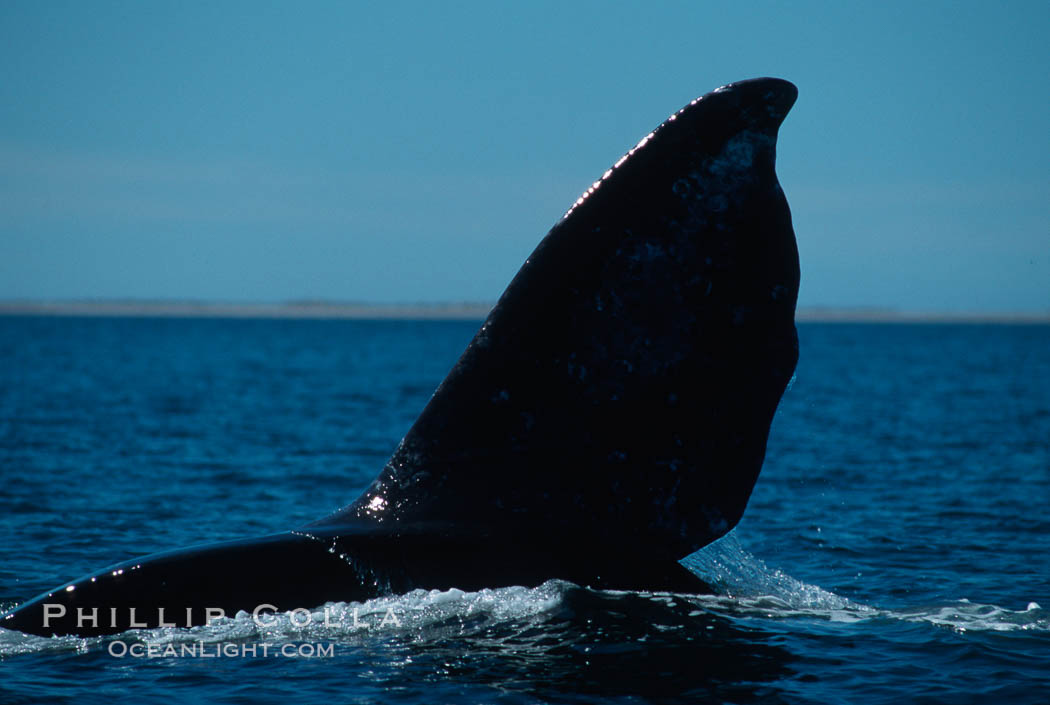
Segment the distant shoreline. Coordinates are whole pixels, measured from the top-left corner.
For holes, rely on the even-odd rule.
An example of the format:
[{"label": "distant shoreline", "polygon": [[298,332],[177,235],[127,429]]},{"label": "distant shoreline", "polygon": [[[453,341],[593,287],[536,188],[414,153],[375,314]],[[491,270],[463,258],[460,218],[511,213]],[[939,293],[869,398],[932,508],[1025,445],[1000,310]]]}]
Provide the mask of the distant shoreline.
[{"label": "distant shoreline", "polygon": [[[349,303],[320,301],[263,303],[188,301],[108,300],[16,301],[0,301],[0,316],[139,317],[270,319],[318,319],[481,320],[489,313],[493,304],[480,302],[422,303]],[[1011,324],[1050,324],[1050,312],[979,312],[901,311],[892,309],[864,308],[802,307],[797,311],[796,320],[800,322],[844,323],[988,323]]]},{"label": "distant shoreline", "polygon": [[303,319],[422,319],[479,320],[485,317],[491,309],[491,304],[469,302],[392,304],[376,303],[301,302],[257,303],[186,301],[95,300],[85,301],[0,301],[0,316],[143,317],[202,318]]}]

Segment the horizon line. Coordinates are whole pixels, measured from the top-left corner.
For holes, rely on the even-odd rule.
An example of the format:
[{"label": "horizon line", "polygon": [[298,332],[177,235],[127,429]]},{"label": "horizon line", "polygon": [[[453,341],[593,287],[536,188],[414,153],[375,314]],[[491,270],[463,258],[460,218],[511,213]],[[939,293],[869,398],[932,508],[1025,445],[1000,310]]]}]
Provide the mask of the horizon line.
[{"label": "horizon line", "polygon": [[[463,301],[433,302],[371,302],[301,299],[273,302],[248,302],[184,299],[88,298],[84,299],[0,299],[0,316],[220,318],[281,319],[389,319],[480,320],[487,317],[495,302]],[[932,309],[903,309],[873,306],[800,306],[796,312],[796,321],[834,323],[1050,323],[1050,311],[955,311]]]}]

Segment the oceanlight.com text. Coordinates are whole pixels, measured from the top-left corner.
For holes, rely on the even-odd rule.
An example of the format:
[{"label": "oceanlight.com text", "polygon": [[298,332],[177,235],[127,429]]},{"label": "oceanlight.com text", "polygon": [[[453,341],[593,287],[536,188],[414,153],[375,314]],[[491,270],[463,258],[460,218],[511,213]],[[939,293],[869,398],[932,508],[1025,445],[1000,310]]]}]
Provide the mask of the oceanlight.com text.
[{"label": "oceanlight.com text", "polygon": [[276,658],[332,658],[334,654],[334,644],[328,643],[273,644],[269,643],[206,643],[202,641],[179,644],[146,644],[137,642],[129,644],[119,639],[110,643],[107,650],[110,655],[116,658]]}]

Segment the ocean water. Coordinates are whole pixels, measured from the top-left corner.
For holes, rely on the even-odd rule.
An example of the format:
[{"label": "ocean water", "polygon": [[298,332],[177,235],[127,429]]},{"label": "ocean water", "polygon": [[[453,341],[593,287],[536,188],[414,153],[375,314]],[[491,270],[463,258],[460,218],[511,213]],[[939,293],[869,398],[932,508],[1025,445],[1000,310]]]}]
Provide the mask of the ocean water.
[{"label": "ocean water", "polygon": [[[310,616],[284,614],[260,628],[245,613],[202,628],[145,630],[101,639],[36,638],[0,629],[0,703],[136,701],[250,703],[692,703],[696,702],[1047,703],[1050,691],[1050,326],[974,325],[802,324],[800,368],[775,418],[766,463],[742,522],[729,536],[683,561],[719,589],[713,596],[601,591],[554,580],[534,589],[501,585],[476,593],[418,591],[357,604],[334,604]],[[0,609],[102,566],[158,550],[286,530],[345,505],[371,480],[475,331],[476,322],[0,317]]]}]

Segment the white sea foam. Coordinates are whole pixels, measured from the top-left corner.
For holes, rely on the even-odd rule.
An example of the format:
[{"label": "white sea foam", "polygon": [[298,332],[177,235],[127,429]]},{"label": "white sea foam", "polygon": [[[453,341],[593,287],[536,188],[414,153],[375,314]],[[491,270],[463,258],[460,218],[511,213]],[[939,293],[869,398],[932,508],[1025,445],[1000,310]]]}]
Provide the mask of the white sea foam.
[{"label": "white sea foam", "polygon": [[[105,650],[114,638],[162,648],[169,645],[315,641],[354,643],[387,637],[424,643],[492,627],[507,626],[516,621],[540,619],[564,606],[566,595],[577,587],[554,579],[536,588],[509,587],[468,592],[460,590],[416,590],[400,596],[387,596],[361,602],[339,602],[308,610],[256,615],[244,611],[204,627],[138,630],[114,637],[38,637],[0,629],[0,658],[42,651],[83,652]],[[690,618],[705,614],[748,620],[802,620],[844,624],[878,620],[923,623],[957,632],[1050,631],[1050,612],[1032,601],[1023,611],[959,600],[948,603],[901,609],[884,609],[855,602],[814,585],[807,584],[769,566],[745,550],[732,533],[682,562],[710,583],[719,593],[705,596],[640,593],[655,604],[666,603],[668,629],[690,628],[680,623],[683,603]],[[619,591],[594,591],[598,595],[615,600],[630,593]]]},{"label": "white sea foam", "polygon": [[255,615],[242,611],[233,616],[219,619],[208,625],[190,628],[170,627],[136,630],[114,637],[79,638],[70,636],[46,638],[0,629],[0,657],[39,651],[86,651],[103,648],[107,642],[118,639],[156,646],[266,641],[271,642],[317,641],[346,642],[383,636],[422,638],[456,632],[477,624],[501,623],[534,616],[559,606],[564,593],[573,586],[562,581],[553,580],[533,589],[517,586],[468,592],[460,590],[416,590],[403,595],[382,597],[362,602],[329,603],[321,607]]}]

